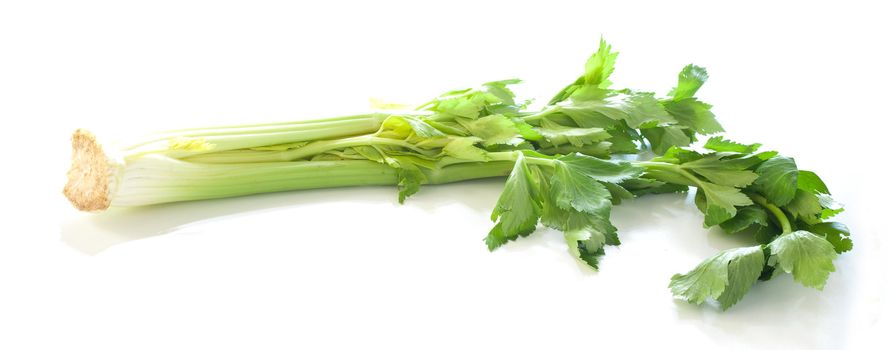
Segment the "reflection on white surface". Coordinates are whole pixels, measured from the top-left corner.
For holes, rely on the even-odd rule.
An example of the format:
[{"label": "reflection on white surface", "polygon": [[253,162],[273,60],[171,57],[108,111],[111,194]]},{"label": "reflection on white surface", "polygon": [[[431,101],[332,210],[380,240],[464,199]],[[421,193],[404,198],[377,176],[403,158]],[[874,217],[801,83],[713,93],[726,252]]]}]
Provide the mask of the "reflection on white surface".
[{"label": "reflection on white surface", "polygon": [[[353,203],[363,203],[377,207],[391,207],[398,204],[393,202],[396,197],[393,187],[371,187],[322,189],[305,191],[273,193],[215,200],[184,202],[133,208],[115,208],[99,213],[78,213],[70,216],[63,221],[60,229],[62,241],[77,250],[90,255],[96,254],[115,245],[150,237],[167,234],[198,223],[291,208],[298,211],[300,206],[308,204],[336,203],[346,201]],[[436,207],[458,202],[463,205],[479,211],[490,211],[497,196],[465,196],[461,194],[448,196],[449,191],[445,190],[433,201],[410,200],[410,205],[421,209],[432,210]],[[502,186],[502,179],[483,179],[470,182],[486,187],[487,192],[499,191],[498,186]],[[434,191],[434,188],[427,188],[424,192]]]},{"label": "reflection on white surface", "polygon": [[[824,292],[798,286],[788,275],[777,275],[770,282],[758,283],[742,301],[725,313],[709,303],[698,307],[672,298],[667,287],[670,275],[686,271],[718,250],[754,244],[750,237],[726,235],[717,229],[707,230],[701,227],[701,216],[687,195],[655,195],[625,202],[614,210],[613,221],[620,230],[622,246],[608,247],[599,271],[591,271],[568,256],[560,233],[542,228],[533,236],[513,242],[492,254],[469,245],[483,246],[480,240],[488,228],[486,218],[502,187],[502,181],[495,179],[440,186],[427,186],[404,206],[396,205],[393,188],[354,188],[304,191],[112,211],[96,215],[76,215],[62,224],[62,241],[80,251],[93,255],[116,245],[128,243],[130,253],[148,250],[154,255],[176,250],[183,240],[166,240],[162,246],[136,247],[161,235],[186,237],[185,233],[236,230],[240,226],[262,231],[286,223],[289,216],[305,225],[327,228],[322,238],[311,232],[294,232],[290,239],[305,245],[328,242],[312,251],[301,251],[313,264],[324,265],[345,259],[348,266],[361,262],[364,267],[352,267],[381,279],[370,283],[391,283],[405,289],[404,281],[385,281],[396,276],[406,260],[424,275],[415,275],[418,292],[436,294],[421,285],[437,286],[443,279],[454,285],[485,289],[524,285],[523,279],[539,280],[536,293],[551,298],[560,294],[564,301],[548,300],[557,308],[572,306],[589,328],[624,329],[602,344],[650,344],[650,340],[630,339],[631,330],[664,328],[660,335],[674,334],[688,344],[734,348],[838,348],[847,343],[846,334],[853,325],[851,311],[860,307],[859,303],[878,304],[879,300],[862,300],[856,275],[855,254],[841,256]],[[332,219],[316,213],[345,210],[369,216],[360,226],[368,235],[345,231],[355,223],[337,222],[319,225],[319,221]],[[460,226],[461,216],[473,232],[436,232],[437,227]],[[421,225],[424,221],[440,224],[410,232],[391,225]],[[224,239],[253,240],[246,228]],[[528,312],[544,319],[552,310],[531,308]],[[199,245],[211,244],[217,237],[202,234]],[[462,247],[461,255],[450,256],[451,244]],[[448,291],[455,298],[471,298],[464,292]],[[341,238],[365,249],[349,250]],[[518,303],[532,295],[514,300],[503,294],[505,303]],[[295,265],[291,270],[297,274],[308,267]],[[424,233],[453,236],[446,238],[427,237]],[[412,313],[402,309],[408,302],[400,306],[389,304],[400,312]],[[406,254],[404,249],[430,248]],[[332,215],[349,220],[353,215]],[[392,222],[405,215],[411,219]],[[254,248],[265,243],[245,245]],[[495,307],[492,312],[505,312]],[[591,315],[604,315],[600,320]]]},{"label": "reflection on white surface", "polygon": [[[296,193],[274,193],[233,198],[193,202],[185,202],[134,208],[114,208],[105,212],[93,214],[89,213],[78,215],[64,222],[61,227],[62,240],[73,248],[90,255],[96,254],[115,245],[141,239],[170,233],[193,224],[215,220],[259,213],[266,211],[293,207],[298,208],[301,204],[322,202],[326,200],[342,200],[341,196],[331,197],[331,193],[349,191],[341,189],[304,191]],[[349,195],[348,201],[361,201],[361,195]]]}]

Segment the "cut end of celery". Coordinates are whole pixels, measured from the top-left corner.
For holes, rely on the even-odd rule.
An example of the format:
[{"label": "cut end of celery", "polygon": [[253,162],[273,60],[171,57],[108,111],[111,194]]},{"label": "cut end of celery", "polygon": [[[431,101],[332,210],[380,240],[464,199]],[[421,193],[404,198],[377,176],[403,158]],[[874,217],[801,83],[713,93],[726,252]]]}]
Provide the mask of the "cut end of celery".
[{"label": "cut end of celery", "polygon": [[111,195],[114,185],[114,175],[115,169],[113,160],[107,155],[92,133],[78,128],[72,136],[72,145],[73,149],[71,166],[67,174],[68,180],[64,188],[64,193],[75,208],[84,211],[101,211],[107,209],[111,204]]}]

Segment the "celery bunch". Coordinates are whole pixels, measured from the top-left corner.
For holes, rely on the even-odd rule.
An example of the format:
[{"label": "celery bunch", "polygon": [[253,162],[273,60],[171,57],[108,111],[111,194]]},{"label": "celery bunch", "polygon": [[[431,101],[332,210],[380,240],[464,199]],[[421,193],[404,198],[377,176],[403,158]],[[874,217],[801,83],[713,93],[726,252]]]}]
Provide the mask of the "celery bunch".
[{"label": "celery bunch", "polygon": [[[609,222],[612,206],[637,195],[688,191],[689,186],[698,188],[696,202],[705,216],[705,227],[719,225],[729,233],[744,232],[756,235],[763,245],[720,253],[686,275],[674,276],[671,287],[676,295],[697,303],[713,297],[726,308],[736,303],[757,279],[768,279],[778,267],[807,286],[822,287],[838,253],[852,248],[843,224],[821,222],[842,210],[815,173],[797,170],[793,160],[770,152],[757,152],[759,144],[745,145],[715,137],[706,142],[707,154],[687,148],[699,136],[723,131],[706,104],[694,96],[708,77],[705,69],[690,64],[680,71],[677,87],[661,98],[650,92],[613,88],[609,78],[618,54],[602,40],[597,51],[585,64],[584,74],[556,94],[543,109],[531,110],[527,101],[518,101],[509,87],[519,80],[493,81],[474,88],[449,91],[410,111],[383,111],[362,115],[297,122],[177,130],[151,135],[123,146],[102,146],[91,133],[79,129],[74,135],[74,155],[65,194],[78,210],[99,211],[114,206],[135,206],[302,189],[368,185],[396,185],[400,203],[426,184],[439,184],[478,178],[509,176],[491,218],[497,222],[484,240],[491,250],[534,231],[541,224],[563,231],[571,254],[596,269],[605,245],[619,244],[616,228]],[[660,156],[642,161],[643,149]],[[625,161],[611,160],[615,154],[624,154]]]}]

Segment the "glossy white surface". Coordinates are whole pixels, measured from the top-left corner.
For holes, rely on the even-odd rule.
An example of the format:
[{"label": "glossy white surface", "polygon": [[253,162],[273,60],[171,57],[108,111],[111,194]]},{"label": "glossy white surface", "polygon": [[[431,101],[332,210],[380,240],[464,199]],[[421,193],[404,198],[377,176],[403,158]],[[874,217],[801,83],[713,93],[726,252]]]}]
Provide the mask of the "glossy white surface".
[{"label": "glossy white surface", "polygon": [[[832,5],[754,3],[728,7],[706,3],[671,4],[557,3],[541,8],[509,3],[364,4],[352,3],[294,5],[283,2],[152,2],[141,5],[93,1],[75,3],[32,1],[0,4],[0,114],[4,120],[2,181],[6,206],[0,228],[0,349],[75,348],[106,349],[211,348],[639,348],[878,349],[886,346],[886,237],[881,222],[885,211],[880,136],[889,114],[883,106],[887,77],[884,11],[854,2]],[[856,249],[842,257],[823,292],[804,288],[785,275],[757,285],[738,305],[726,312],[673,300],[666,286],[672,274],[686,271],[716,251],[749,243],[700,226],[703,218],[686,196],[665,194],[622,203],[612,215],[624,244],[608,249],[597,273],[571,259],[559,233],[545,229],[490,254],[481,240],[491,226],[488,215],[503,185],[499,179],[424,188],[404,205],[397,205],[395,189],[374,187],[283,193],[92,214],[74,212],[60,194],[68,159],[68,136],[77,126],[93,129],[103,138],[159,128],[338,115],[364,110],[368,96],[415,103],[449,89],[515,76],[526,80],[519,93],[543,100],[577,76],[601,33],[621,52],[613,80],[619,85],[666,93],[682,65],[691,62],[708,67],[712,80],[701,90],[733,140],[757,142],[795,157],[800,167],[817,171],[848,209],[838,217],[852,229]]]}]

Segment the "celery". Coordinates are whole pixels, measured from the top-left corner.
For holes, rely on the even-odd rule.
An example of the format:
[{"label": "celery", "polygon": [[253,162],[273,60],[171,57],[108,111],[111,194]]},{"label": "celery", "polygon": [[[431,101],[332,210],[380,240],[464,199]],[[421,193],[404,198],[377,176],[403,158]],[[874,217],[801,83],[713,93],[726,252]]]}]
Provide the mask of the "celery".
[{"label": "celery", "polygon": [[[528,101],[517,101],[509,86],[520,81],[504,80],[485,83],[477,87],[446,92],[411,111],[388,111],[315,120],[174,130],[148,135],[126,145],[102,144],[89,131],[77,130],[73,137],[73,159],[64,193],[78,210],[101,211],[113,206],[137,206],[316,188],[380,185],[397,185],[400,203],[423,186],[481,178],[509,176],[491,218],[496,222],[484,240],[490,250],[534,232],[539,224],[563,231],[569,251],[578,259],[596,269],[606,246],[620,244],[616,228],[610,221],[611,208],[623,200],[651,193],[683,192],[697,187],[695,202],[704,214],[704,226],[719,226],[728,233],[745,232],[754,236],[762,245],[723,251],[687,273],[674,276],[670,285],[675,295],[698,304],[711,297],[726,308],[737,303],[757,280],[768,280],[777,268],[787,272],[803,285],[822,289],[834,267],[832,260],[852,247],[847,227],[837,222],[823,222],[843,210],[815,173],[797,169],[793,159],[770,152],[756,152],[760,144],[745,145],[713,136],[704,146],[707,154],[688,148],[699,136],[723,131],[707,104],[693,96],[709,76],[703,68],[690,64],[681,70],[676,88],[661,98],[650,92],[613,88],[609,79],[617,54],[602,40],[598,51],[587,61],[583,75],[560,91],[542,108],[530,110]],[[651,150],[657,157],[643,161],[642,151]],[[624,154],[624,162],[609,159],[616,154]]]}]

